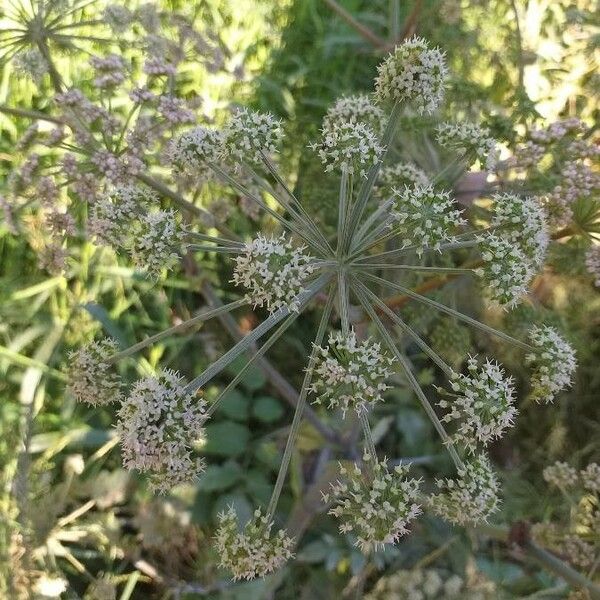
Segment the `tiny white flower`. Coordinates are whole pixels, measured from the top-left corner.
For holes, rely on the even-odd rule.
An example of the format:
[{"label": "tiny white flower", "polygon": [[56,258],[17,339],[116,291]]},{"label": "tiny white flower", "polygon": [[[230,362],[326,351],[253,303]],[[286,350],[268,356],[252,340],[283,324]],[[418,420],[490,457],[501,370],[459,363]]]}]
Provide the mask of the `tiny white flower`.
[{"label": "tiny white flower", "polygon": [[328,130],[345,123],[362,123],[366,125],[380,137],[385,129],[385,114],[382,109],[374,104],[369,96],[364,94],[339,98],[328,110],[323,120],[323,129]]},{"label": "tiny white flower", "polygon": [[210,163],[218,163],[224,155],[224,136],[221,131],[199,126],[184,133],[178,138],[172,141],[167,152],[168,158],[177,171],[189,173],[201,179],[210,175]]},{"label": "tiny white flower", "polygon": [[260,113],[243,108],[234,113],[229,123],[224,130],[224,142],[226,150],[229,154],[239,161],[246,160],[252,162],[260,162],[262,158],[261,153],[270,154],[276,152],[283,137],[281,122],[268,113]]},{"label": "tiny white flower", "polygon": [[491,137],[489,129],[480,126],[476,124],[467,122],[453,123],[446,122],[441,124],[436,127],[436,139],[439,144],[446,148],[459,150],[472,155],[478,160],[486,171],[492,171],[495,167],[498,161],[499,153],[496,140]]},{"label": "tiny white flower", "polygon": [[565,462],[558,461],[551,465],[545,468],[543,472],[543,477],[545,481],[560,488],[567,489],[576,486],[579,482],[579,473],[571,466]]}]

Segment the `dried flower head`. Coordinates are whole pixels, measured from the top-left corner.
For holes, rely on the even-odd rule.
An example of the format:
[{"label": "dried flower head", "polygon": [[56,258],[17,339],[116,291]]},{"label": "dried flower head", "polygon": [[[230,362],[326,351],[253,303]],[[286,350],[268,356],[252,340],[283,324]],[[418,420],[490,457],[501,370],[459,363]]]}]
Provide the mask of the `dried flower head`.
[{"label": "dried flower head", "polygon": [[77,400],[95,407],[104,405],[121,400],[122,394],[122,385],[120,376],[114,371],[109,359],[118,349],[118,344],[114,339],[105,338],[97,342],[93,341],[69,353],[69,360],[67,392]]},{"label": "dried flower head", "polygon": [[404,247],[412,245],[418,246],[416,252],[420,257],[426,248],[440,250],[442,242],[450,242],[455,239],[451,232],[467,223],[461,216],[462,211],[454,208],[454,202],[449,193],[441,190],[436,190],[430,185],[425,187],[406,187],[402,190],[395,190],[393,194],[395,201],[392,213],[394,221],[394,227],[398,229],[399,239]]},{"label": "dried flower head", "polygon": [[338,168],[342,173],[365,176],[368,169],[378,162],[384,150],[375,133],[369,126],[363,123],[346,122],[322,130],[322,136],[320,142],[309,146],[317,151],[322,163],[326,165],[325,171],[331,171]]},{"label": "dried flower head", "polygon": [[283,233],[279,238],[273,237],[268,238],[260,234],[256,238],[246,244],[243,254],[235,258],[235,265],[232,282],[247,289],[246,298],[255,306],[265,306],[271,313],[283,307],[293,310],[298,310],[297,296],[304,290],[307,279],[313,271],[310,256],[304,253],[304,247],[294,247],[289,239]]},{"label": "dried flower head", "polygon": [[483,266],[475,271],[485,281],[493,301],[502,307],[511,308],[517,305],[521,299],[528,291],[528,286],[533,276],[533,269],[530,261],[522,251],[509,240],[494,234],[486,234],[478,237]]},{"label": "dried flower head", "polygon": [[458,477],[454,479],[436,480],[437,485],[441,492],[430,496],[428,502],[433,512],[452,523],[463,526],[469,524],[475,525],[487,521],[488,517],[497,510],[500,502],[498,495],[499,485],[495,474],[492,469],[489,459],[485,454],[481,454],[466,462],[463,468],[458,468]]},{"label": "dried flower head", "polygon": [[443,100],[445,83],[448,75],[444,55],[438,48],[430,49],[427,42],[423,38],[413,37],[397,47],[378,67],[378,76],[375,82],[375,93],[378,101],[406,102],[415,108],[419,114],[431,114],[436,110]]},{"label": "dried flower head", "polygon": [[328,130],[340,125],[347,123],[362,123],[368,126],[376,135],[381,136],[385,128],[385,115],[384,111],[372,102],[370,96],[363,94],[339,98],[328,110],[323,120],[323,129]]},{"label": "dried flower head", "polygon": [[382,548],[386,544],[395,544],[401,536],[407,533],[409,523],[422,512],[418,500],[421,480],[408,477],[410,464],[397,466],[390,470],[385,459],[371,463],[370,455],[365,455],[363,468],[356,463],[349,470],[340,464],[341,481],[331,485],[331,493],[322,495],[325,502],[333,501],[337,503],[328,513],[341,520],[339,528],[341,533],[352,533],[356,538],[355,544],[365,553]]},{"label": "dried flower head", "polygon": [[500,228],[498,235],[518,245],[521,250],[538,266],[543,263],[550,239],[546,212],[539,199],[534,197],[522,197],[509,193],[493,195],[494,205],[494,213],[490,226]]},{"label": "dried flower head", "polygon": [[314,370],[314,378],[310,390],[316,397],[314,403],[325,404],[331,409],[340,407],[344,416],[350,407],[360,414],[383,400],[382,393],[390,387],[384,382],[392,373],[389,367],[393,364],[394,360],[381,350],[380,344],[374,342],[370,339],[359,342],[353,330],[346,335],[340,332],[330,334],[327,348],[319,348]]},{"label": "dried flower head", "polygon": [[186,389],[183,378],[176,371],[164,370],[155,377],[148,377],[137,381],[128,396],[122,403],[118,413],[117,432],[121,442],[124,467],[148,474],[151,489],[166,494],[173,486],[194,481],[204,469],[204,460],[193,455],[193,445],[203,437],[203,427],[206,402]]},{"label": "dried flower head", "polygon": [[579,475],[575,468],[574,468],[565,462],[558,461],[551,465],[545,468],[543,472],[543,477],[545,481],[557,487],[565,489],[571,488],[579,483]]},{"label": "dried flower head", "polygon": [[531,395],[538,402],[550,403],[559,392],[571,385],[572,376],[576,368],[575,352],[571,345],[562,338],[554,328],[545,325],[541,326],[534,325],[529,332],[529,340],[535,350],[525,356],[526,364],[534,366],[534,372],[531,378]]},{"label": "dried flower head", "polygon": [[292,557],[293,539],[287,536],[285,530],[279,530],[275,536],[270,535],[274,522],[269,522],[260,510],[256,510],[252,519],[244,526],[243,531],[239,531],[238,516],[231,506],[228,511],[224,511],[218,515],[219,525],[215,538],[217,553],[220,558],[220,566],[232,572],[234,580],[244,579],[249,580],[259,577],[263,577],[276,570]]},{"label": "dried flower head", "polygon": [[263,154],[275,153],[283,137],[280,121],[270,114],[257,112],[243,108],[236,111],[224,131],[225,146],[227,153],[239,161],[260,162]]},{"label": "dried flower head", "polygon": [[487,171],[492,171],[495,167],[498,161],[499,154],[496,140],[491,137],[489,129],[485,128],[473,123],[465,122],[459,123],[442,123],[436,127],[436,139],[439,144],[445,148],[454,149],[461,151],[467,156],[472,156],[481,163],[483,169]]},{"label": "dried flower head", "polygon": [[455,373],[450,382],[452,393],[438,387],[438,391],[452,399],[439,401],[438,405],[448,411],[442,419],[443,422],[457,421],[457,431],[450,437],[453,441],[462,443],[473,453],[479,444],[486,445],[503,435],[506,429],[512,426],[517,412],[514,406],[515,399],[513,381],[511,377],[505,379],[503,369],[496,363],[488,360],[480,367],[476,358],[470,357],[467,363],[468,375]]}]

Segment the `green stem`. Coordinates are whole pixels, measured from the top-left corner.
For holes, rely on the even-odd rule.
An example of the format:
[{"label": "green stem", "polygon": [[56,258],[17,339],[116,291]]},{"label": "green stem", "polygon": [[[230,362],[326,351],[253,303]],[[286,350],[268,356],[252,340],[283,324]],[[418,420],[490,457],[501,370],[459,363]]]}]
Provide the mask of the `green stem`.
[{"label": "green stem", "polygon": [[366,409],[360,411],[359,418],[363,431],[366,449],[372,457],[374,462],[377,462],[377,457],[376,450],[373,438],[372,433],[368,419],[368,412]]},{"label": "green stem", "polygon": [[186,330],[192,326],[223,314],[228,313],[248,303],[244,298],[219,307],[205,311],[177,325],[171,327],[129,347],[122,351],[111,356],[107,361],[113,364],[124,358],[125,358],[175,333]]},{"label": "green stem", "polygon": [[334,295],[332,291],[330,291],[321,319],[310,356],[309,363],[304,378],[298,403],[295,412],[275,485],[266,513],[267,522],[271,522],[280,496],[287,473],[292,453],[296,440],[301,422],[307,395],[311,382],[316,361],[318,356],[319,348],[323,341],[333,305]]}]

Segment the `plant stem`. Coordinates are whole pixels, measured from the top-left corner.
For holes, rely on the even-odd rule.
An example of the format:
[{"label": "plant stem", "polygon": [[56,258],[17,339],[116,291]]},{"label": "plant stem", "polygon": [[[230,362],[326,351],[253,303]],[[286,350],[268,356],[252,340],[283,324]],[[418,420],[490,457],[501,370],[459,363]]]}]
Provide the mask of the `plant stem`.
[{"label": "plant stem", "polygon": [[363,430],[364,439],[366,448],[368,452],[372,457],[374,462],[377,462],[377,457],[376,450],[370,426],[368,419],[368,412],[366,409],[360,411],[359,415],[359,419]]},{"label": "plant stem", "polygon": [[304,407],[306,400],[319,350],[319,346],[322,344],[333,306],[334,293],[330,291],[321,319],[312,349],[308,365],[303,382],[298,403],[294,415],[274,489],[266,511],[266,518],[267,522],[271,522],[280,496],[287,473],[293,449],[295,444],[302,418]]},{"label": "plant stem", "polygon": [[219,307],[205,311],[177,325],[171,327],[135,344],[128,348],[111,356],[107,362],[114,364],[120,360],[133,354],[172,334],[185,330],[196,324],[204,322],[210,319],[232,311],[248,303],[244,298]]},{"label": "plant stem", "polygon": [[378,49],[383,49],[387,46],[386,42],[367,27],[361,23],[349,12],[335,0],[323,0],[336,14],[366,40]]}]

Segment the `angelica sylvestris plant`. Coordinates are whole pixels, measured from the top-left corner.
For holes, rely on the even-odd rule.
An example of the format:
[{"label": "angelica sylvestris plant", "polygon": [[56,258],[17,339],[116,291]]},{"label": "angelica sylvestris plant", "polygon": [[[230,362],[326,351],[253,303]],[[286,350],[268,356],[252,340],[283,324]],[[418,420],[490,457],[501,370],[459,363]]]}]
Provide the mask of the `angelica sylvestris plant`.
[{"label": "angelica sylvestris plant", "polygon": [[[456,373],[384,299],[387,293],[396,292],[519,347],[534,367],[533,395],[548,402],[570,381],[575,365],[570,347],[555,331],[550,341],[534,331],[530,340],[517,340],[396,281],[395,272],[469,279],[480,284],[489,302],[506,311],[521,300],[544,257],[547,235],[530,235],[547,220],[542,204],[526,196],[494,194],[488,222],[473,222],[459,208],[450,190],[439,189],[439,178],[396,162],[390,148],[404,111],[433,114],[442,102],[448,73],[443,53],[415,37],[395,49],[381,64],[373,94],[341,99],[326,115],[320,138],[310,146],[329,176],[339,180],[336,230],[332,236],[306,209],[276,165],[276,151],[283,139],[280,124],[274,117],[239,108],[222,128],[198,122],[192,106],[167,92],[156,53],[144,83],[129,90],[137,120],[134,126],[72,88],[57,95],[63,150],[76,146],[80,152],[62,154],[60,174],[78,200],[91,208],[87,228],[98,243],[123,251],[155,278],[184,251],[201,262],[211,252],[230,258],[231,279],[241,298],[205,309],[190,319],[117,353],[109,342],[93,343],[73,354],[70,388],[75,397],[90,404],[107,404],[112,388],[118,407],[118,428],[125,467],[147,474],[153,488],[165,493],[175,484],[194,481],[204,468],[200,443],[204,426],[225,395],[307,309],[320,315],[271,499],[245,524],[231,509],[221,515],[215,541],[223,564],[238,578],[262,577],[280,567],[290,557],[297,541],[276,526],[277,509],[306,406],[311,402],[334,423],[336,416],[359,421],[365,458],[343,467],[338,483],[324,492],[342,532],[353,535],[359,548],[369,553],[406,535],[423,507],[458,525],[484,522],[498,507],[499,486],[484,447],[511,427],[516,409],[511,380],[496,362],[470,362],[467,374]],[[455,465],[456,477],[437,480],[438,492],[426,498],[409,464],[393,467],[378,457],[369,419],[400,376],[410,386]],[[221,318],[242,307],[263,307],[265,319],[189,382],[168,370],[136,382],[127,393],[114,367],[121,360],[176,332],[214,318]],[[212,186],[231,190],[256,206],[271,231],[242,241],[194,201],[194,192]],[[402,349],[404,336],[414,342],[449,379],[452,392],[443,394],[441,419],[434,408],[436,389],[425,393]],[[211,404],[203,401],[202,390],[240,356],[248,357],[241,370]],[[103,95],[130,81],[115,74],[122,66],[114,59],[95,63]],[[493,144],[474,143],[471,133],[458,139],[466,148],[460,159],[492,160]],[[145,171],[155,151],[167,158],[171,178],[165,183]],[[14,181],[24,190],[32,188],[40,161],[31,160]],[[463,267],[453,267],[455,251],[469,258]],[[347,448],[338,442],[339,459],[348,460]],[[563,360],[559,365],[550,358],[558,352]]]}]

